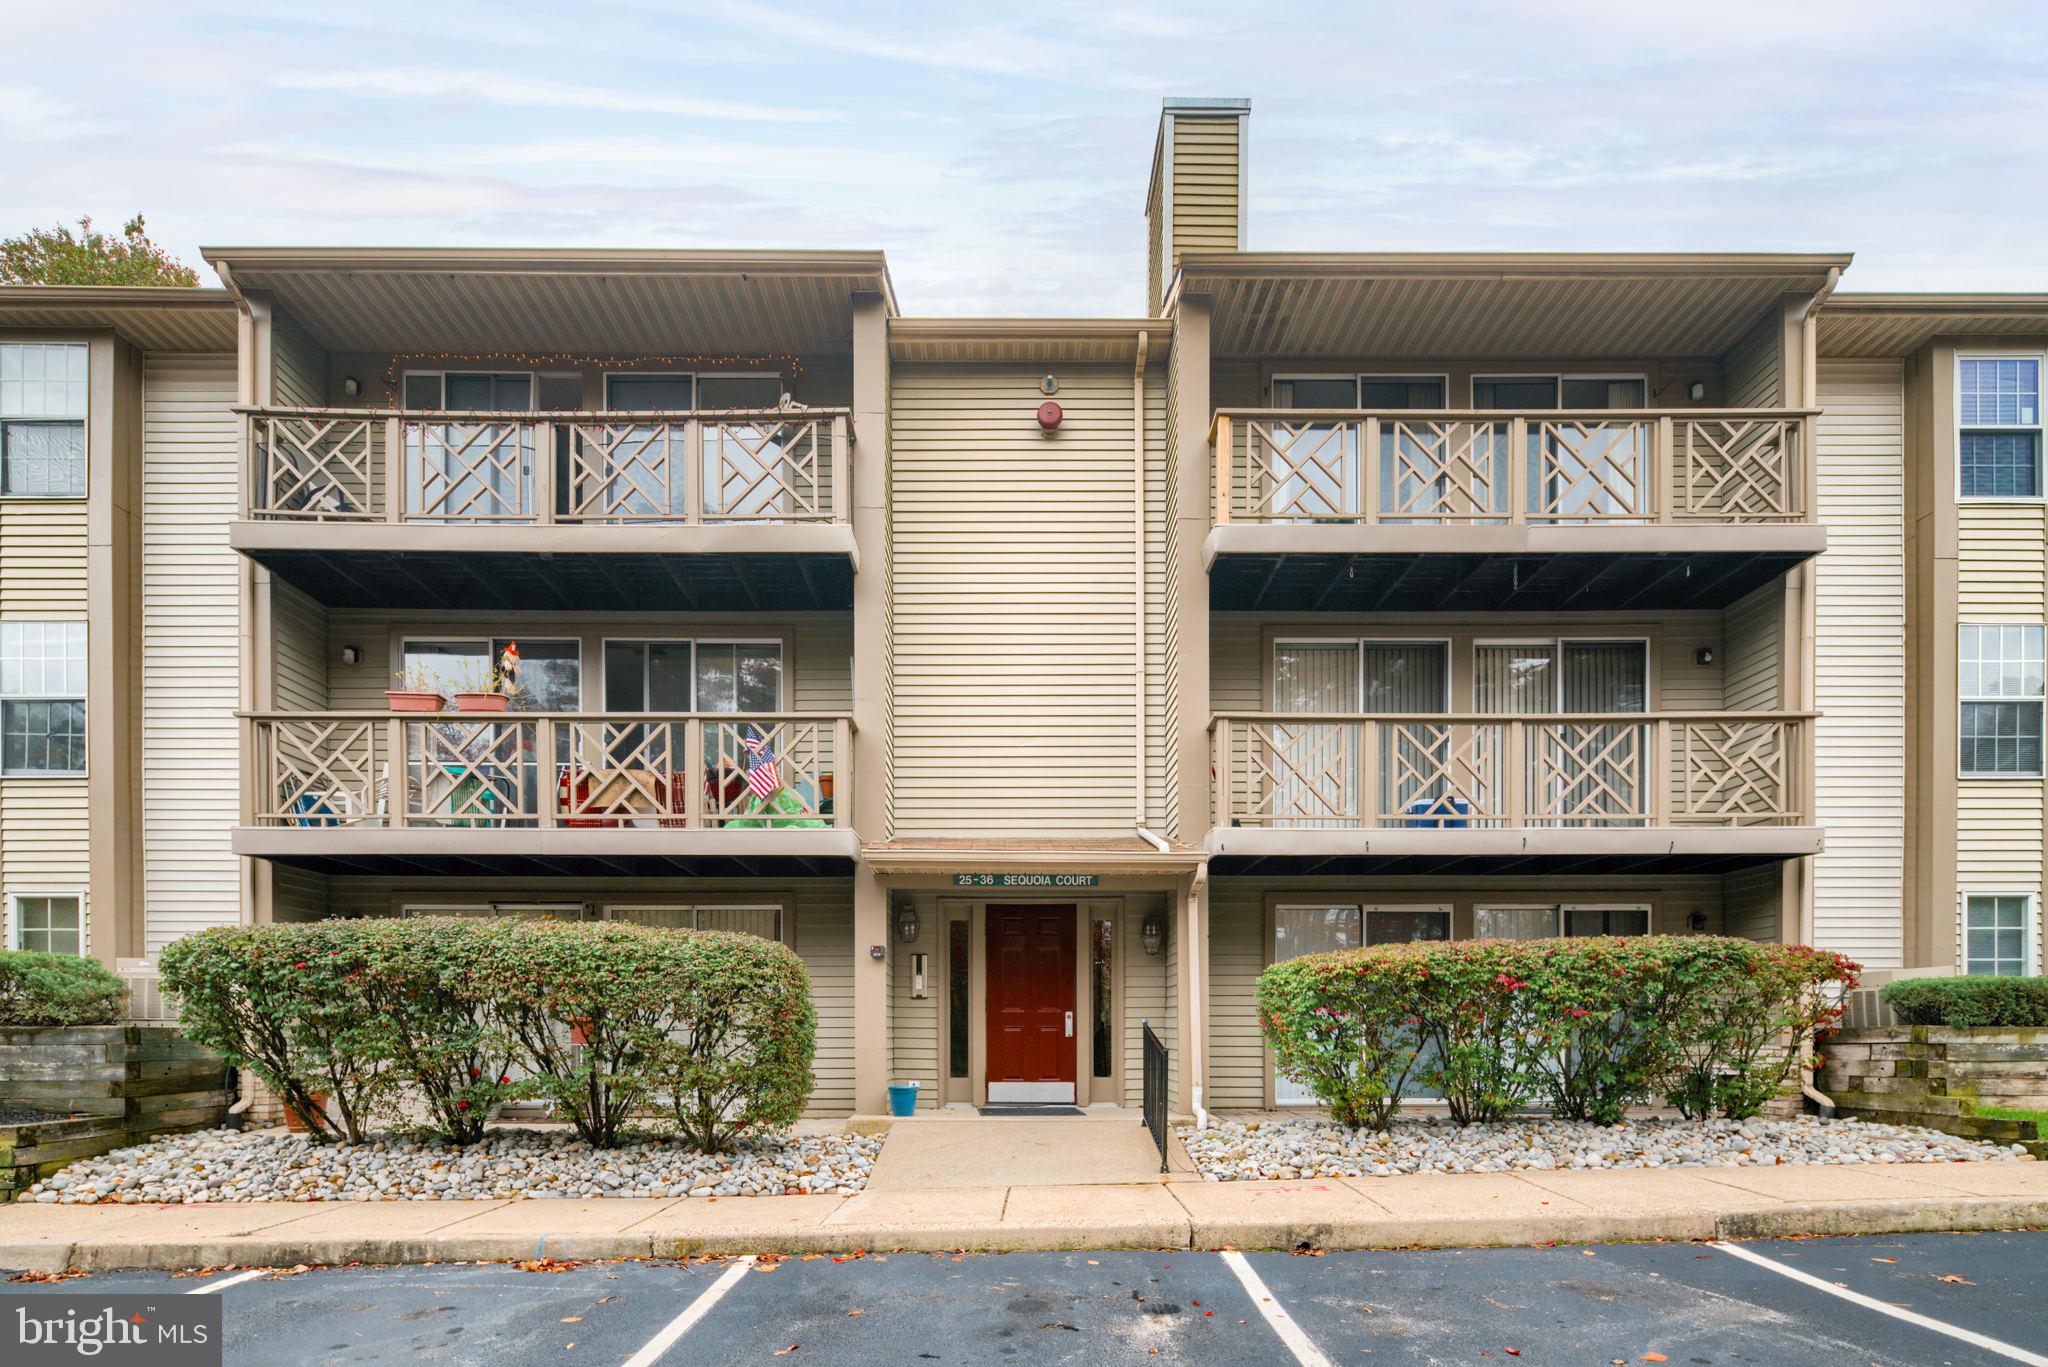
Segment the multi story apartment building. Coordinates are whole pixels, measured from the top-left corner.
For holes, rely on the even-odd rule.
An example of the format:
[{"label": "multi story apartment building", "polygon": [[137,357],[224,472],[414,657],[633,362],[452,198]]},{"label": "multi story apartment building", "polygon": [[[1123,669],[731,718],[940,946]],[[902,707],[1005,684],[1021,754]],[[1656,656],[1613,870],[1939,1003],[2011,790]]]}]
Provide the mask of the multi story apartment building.
[{"label": "multi story apartment building", "polygon": [[[131,961],[206,923],[411,914],[542,915],[748,931],[785,941],[810,967],[820,1015],[816,1113],[880,1112],[888,1081],[916,1078],[923,1103],[1138,1101],[1142,1021],[1165,1040],[1178,1110],[1297,1102],[1261,1047],[1251,994],[1263,966],[1296,953],[1387,940],[1665,931],[1813,940],[1890,971],[2039,970],[2043,830],[2041,360],[2048,302],[1836,295],[1848,254],[1279,254],[1248,251],[1246,102],[1168,101],[1143,202],[1149,249],[1142,317],[1028,320],[905,316],[880,253],[215,248],[224,291],[179,291],[178,331],[147,334],[167,292],[10,291],[0,301],[0,353],[86,339],[86,500],[0,499],[0,626],[9,632],[7,754],[48,740],[73,657],[43,623],[85,622],[86,782],[0,776],[0,879],[12,941],[40,946],[76,895],[85,952]],[[501,665],[516,672],[511,711],[407,712],[403,692],[476,692]],[[49,518],[109,529],[53,570]],[[63,393],[5,418],[77,421]]]}]

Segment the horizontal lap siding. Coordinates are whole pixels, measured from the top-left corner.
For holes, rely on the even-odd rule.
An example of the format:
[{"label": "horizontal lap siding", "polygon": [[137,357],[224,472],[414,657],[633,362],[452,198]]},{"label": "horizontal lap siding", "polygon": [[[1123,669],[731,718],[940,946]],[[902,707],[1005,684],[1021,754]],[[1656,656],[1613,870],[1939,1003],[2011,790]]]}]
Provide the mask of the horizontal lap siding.
[{"label": "horizontal lap siding", "polygon": [[1185,253],[1222,252],[1239,250],[1241,119],[1176,115],[1173,122],[1171,231],[1175,261]]},{"label": "horizontal lap siding", "polygon": [[1775,308],[1723,356],[1727,407],[1771,407],[1779,404],[1782,382],[1781,356],[1783,328]]},{"label": "horizontal lap siding", "polygon": [[1815,943],[1848,954],[1871,968],[1902,965],[1903,883],[1905,872],[1905,727],[1904,406],[1901,367],[1894,361],[1825,361],[1820,367],[1819,511],[1830,542],[1816,570],[1816,692],[1815,781],[1818,820],[1827,831],[1827,849],[1815,859]]},{"label": "horizontal lap siding", "polygon": [[1780,704],[1781,627],[1783,615],[1783,586],[1775,580],[1728,608],[1724,617],[1723,706],[1728,710],[1775,710]]},{"label": "horizontal lap siding", "polygon": [[[2048,615],[2048,510],[2037,504],[1965,504],[1958,508],[1958,618],[1961,623],[2021,622],[2040,625]],[[2040,913],[2044,880],[2044,820],[2048,820],[2048,794],[2039,778],[1991,779],[1960,779],[1956,816],[1958,909],[1955,915],[1957,965],[1963,964],[1960,907],[1963,893],[2031,892]],[[2037,922],[2033,934],[2034,970],[2040,971],[2044,926]],[[1954,756],[1934,756],[1934,763],[1954,763]]]},{"label": "horizontal lap siding", "polygon": [[1122,955],[1122,1022],[1120,1043],[1124,1106],[1139,1107],[1143,1102],[1143,1026],[1148,1021],[1163,1041],[1171,1038],[1176,1008],[1168,993],[1168,966],[1172,948],[1170,942],[1158,955],[1146,954],[1141,940],[1145,916],[1156,911],[1172,926],[1179,919],[1170,913],[1165,894],[1140,894],[1127,898],[1116,927]]},{"label": "horizontal lap siding", "polygon": [[[327,610],[301,590],[282,580],[273,579],[271,589],[271,611],[275,707],[284,710],[325,710],[329,705],[326,652]],[[390,679],[384,671],[384,651],[376,651],[381,679]],[[381,687],[376,702],[364,705],[382,706]]]},{"label": "horizontal lap siding", "polygon": [[236,512],[239,435],[234,414],[236,380],[233,357],[149,356],[144,371],[142,566],[142,789],[145,952],[152,953],[187,933],[239,921],[240,876],[228,837],[237,817],[238,749],[234,710],[238,701],[239,569],[226,535]]},{"label": "horizontal lap siding", "polygon": [[1058,437],[1042,437],[1032,416],[1040,401],[1037,367],[905,366],[893,372],[891,431],[895,835],[912,837],[1012,833],[1122,834],[1132,827],[1134,767],[1132,651],[1134,626],[1131,375],[1126,367],[1075,367],[1061,371],[1059,399],[1067,416]]},{"label": "horizontal lap siding", "polygon": [[[84,620],[87,615],[87,505],[81,501],[0,500],[0,618],[15,620]],[[6,896],[10,891],[85,891],[87,882],[88,821],[86,783],[81,779],[0,778],[0,919],[8,915]],[[12,926],[0,927],[11,937]],[[0,947],[12,941],[0,937]]]}]

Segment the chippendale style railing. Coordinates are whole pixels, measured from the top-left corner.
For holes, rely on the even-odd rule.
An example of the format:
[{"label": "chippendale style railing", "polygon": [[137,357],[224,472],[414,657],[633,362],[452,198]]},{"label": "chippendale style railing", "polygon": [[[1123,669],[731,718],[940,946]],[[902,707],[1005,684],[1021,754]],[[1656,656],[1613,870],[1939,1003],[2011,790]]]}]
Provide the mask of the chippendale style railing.
[{"label": "chippendale style railing", "polygon": [[1787,409],[1534,411],[1450,410],[1406,411],[1219,409],[1209,434],[1215,457],[1218,522],[1324,522],[1399,525],[1577,525],[1667,523],[1796,523],[1813,521],[1813,423],[1818,410]]},{"label": "chippendale style railing", "polygon": [[1376,828],[1411,829],[1779,826],[1807,824],[1798,793],[1807,713],[1718,712],[1506,716],[1488,715],[1240,714],[1215,716],[1211,722],[1218,824],[1275,828]]},{"label": "chippendale style railing", "polygon": [[[246,713],[255,764],[254,824],[318,829],[439,828],[768,829],[850,825],[851,718],[843,714],[581,713],[408,713],[327,711]],[[750,783],[772,762],[774,778]]]},{"label": "chippendale style railing", "polygon": [[689,412],[408,412],[270,407],[242,409],[250,474],[249,515],[254,519],[466,525],[843,523],[850,520],[852,430],[849,410],[818,408]]}]

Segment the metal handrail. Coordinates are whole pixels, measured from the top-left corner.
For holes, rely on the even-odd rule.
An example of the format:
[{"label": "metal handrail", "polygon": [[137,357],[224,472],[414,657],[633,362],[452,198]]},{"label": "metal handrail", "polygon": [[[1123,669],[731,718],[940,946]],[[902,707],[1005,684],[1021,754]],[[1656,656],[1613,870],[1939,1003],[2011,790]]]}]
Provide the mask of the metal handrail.
[{"label": "metal handrail", "polygon": [[1151,1134],[1160,1155],[1160,1171],[1165,1174],[1169,1169],[1168,1157],[1170,1142],[1168,1127],[1168,1072],[1170,1060],[1166,1048],[1146,1019],[1141,1021],[1142,1043],[1142,1102],[1141,1123]]}]

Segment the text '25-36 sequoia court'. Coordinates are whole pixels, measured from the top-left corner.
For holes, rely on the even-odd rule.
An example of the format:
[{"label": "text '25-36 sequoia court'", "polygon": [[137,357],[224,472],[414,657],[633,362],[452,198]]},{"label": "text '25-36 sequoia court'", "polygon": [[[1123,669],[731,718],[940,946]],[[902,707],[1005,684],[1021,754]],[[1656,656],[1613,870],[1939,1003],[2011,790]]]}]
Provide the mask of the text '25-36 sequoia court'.
[{"label": "text '25-36 sequoia court'", "polygon": [[2041,390],[2048,298],[1842,294],[1845,254],[1263,253],[1249,250],[1247,101],[1168,100],[1142,186],[1149,264],[1134,318],[938,318],[903,313],[881,252],[214,248],[221,289],[0,288],[0,893],[8,945],[93,954],[145,984],[162,945],[215,923],[425,914],[581,918],[745,931],[787,942],[810,968],[820,1017],[814,1113],[880,1113],[889,1081],[917,1080],[921,1103],[1137,1104],[1144,1022],[1167,1047],[1174,1111],[1300,1102],[1261,1046],[1251,989],[1265,964],[1316,949],[1403,940],[1695,931],[1813,942],[1876,970],[2039,971],[2043,866],[2043,626],[2048,610]]}]

